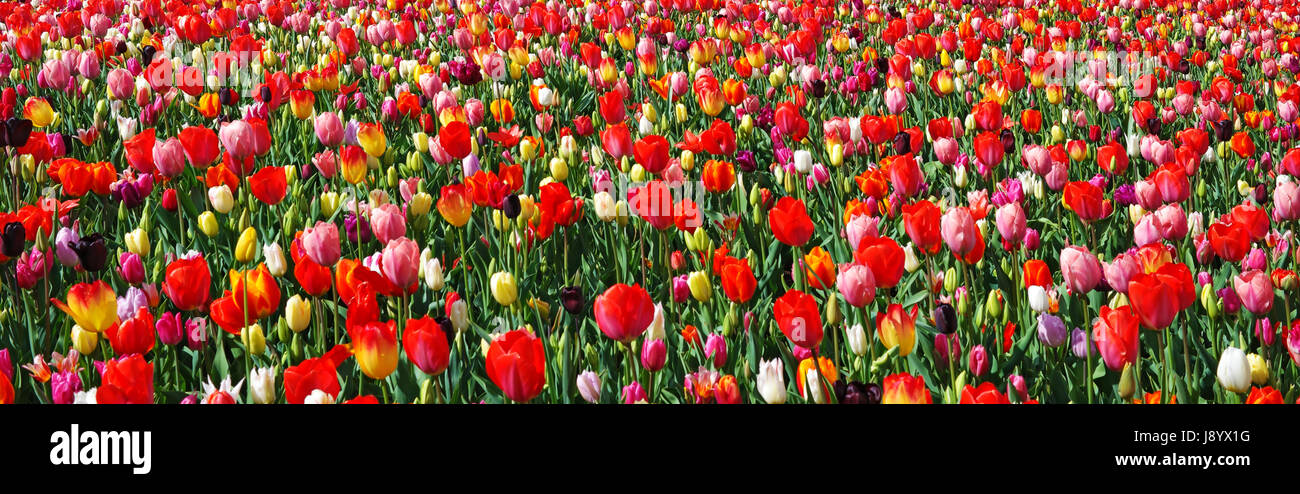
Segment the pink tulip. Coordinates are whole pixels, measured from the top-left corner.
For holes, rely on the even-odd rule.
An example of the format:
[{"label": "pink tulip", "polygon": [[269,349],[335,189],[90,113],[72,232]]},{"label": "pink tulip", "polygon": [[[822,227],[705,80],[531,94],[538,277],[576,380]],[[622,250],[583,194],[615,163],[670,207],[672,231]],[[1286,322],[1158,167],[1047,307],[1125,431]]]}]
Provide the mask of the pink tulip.
[{"label": "pink tulip", "polygon": [[879,218],[870,216],[863,214],[858,214],[851,218],[845,227],[845,235],[851,246],[856,250],[862,239],[869,237],[879,237],[878,227]]},{"label": "pink tulip", "polygon": [[386,204],[371,210],[370,222],[374,235],[381,243],[386,244],[405,235],[406,231],[406,221],[403,213],[395,204]]},{"label": "pink tulip", "polygon": [[338,228],[335,224],[318,221],[314,227],[305,229],[301,238],[303,248],[307,256],[314,262],[323,266],[333,266],[341,256],[341,251]]},{"label": "pink tulip", "polygon": [[1013,246],[1018,245],[1023,242],[1026,233],[1027,221],[1024,211],[1019,202],[1012,202],[997,209],[996,214],[996,225],[1003,239]]},{"label": "pink tulip", "polygon": [[1139,247],[1154,243],[1161,242],[1163,238],[1159,221],[1154,214],[1148,213],[1142,217],[1134,227],[1133,235],[1135,245]]},{"label": "pink tulip", "polygon": [[1107,90],[1098,90],[1096,97],[1096,102],[1099,113],[1110,113],[1115,107],[1115,100],[1112,94]]},{"label": "pink tulip", "polygon": [[387,243],[382,252],[381,265],[382,271],[386,278],[402,291],[416,283],[419,276],[420,270],[420,251],[418,246],[414,241],[404,237],[399,237]]},{"label": "pink tulip", "polygon": [[840,264],[836,282],[838,290],[848,304],[855,307],[863,307],[872,302],[875,295],[875,280],[872,272],[868,267],[861,264]]},{"label": "pink tulip", "polygon": [[983,345],[978,345],[971,349],[969,356],[969,369],[974,377],[979,377],[988,372],[991,366],[987,351]]},{"label": "pink tulip", "polygon": [[1163,202],[1160,191],[1152,181],[1148,180],[1142,180],[1134,183],[1135,194],[1137,195],[1138,202],[1145,210],[1154,210],[1160,207]]},{"label": "pink tulip", "polygon": [[114,99],[121,100],[125,100],[131,98],[134,92],[134,78],[128,70],[123,68],[118,68],[109,72],[106,82],[110,93]]},{"label": "pink tulip", "polygon": [[1108,285],[1110,285],[1115,291],[1126,294],[1129,281],[1134,277],[1144,272],[1136,257],[1127,253],[1121,253],[1114,258],[1110,264],[1103,263],[1103,272]]},{"label": "pink tulip", "polygon": [[1268,274],[1260,270],[1250,270],[1238,275],[1233,278],[1233,285],[1236,293],[1241,300],[1242,305],[1248,310],[1257,315],[1267,314],[1271,310],[1275,296],[1273,284]]},{"label": "pink tulip", "polygon": [[1300,188],[1294,181],[1285,181],[1277,186],[1274,191],[1273,203],[1275,208],[1273,213],[1275,221],[1294,220],[1300,219]]},{"label": "pink tulip", "polygon": [[237,120],[222,125],[219,134],[219,140],[226,151],[238,161],[254,154],[256,150],[256,143],[255,132],[252,125],[243,120]]},{"label": "pink tulip", "polygon": [[1029,145],[1024,148],[1022,152],[1022,159],[1027,167],[1036,174],[1040,176],[1044,176],[1051,172],[1053,164],[1050,153],[1046,148],[1036,145]]},{"label": "pink tulip", "polygon": [[894,87],[887,90],[885,94],[885,103],[889,112],[896,115],[901,113],[906,110],[908,103],[906,96],[901,89],[897,87]]},{"label": "pink tulip", "polygon": [[968,208],[960,207],[951,209],[941,218],[941,235],[950,250],[959,255],[964,255],[972,250],[979,238],[975,221]]},{"label": "pink tulip", "polygon": [[326,179],[330,179],[336,174],[338,167],[338,160],[333,150],[328,150],[315,154],[312,161],[312,165],[319,171],[322,177]]},{"label": "pink tulip", "polygon": [[1069,246],[1062,250],[1060,257],[1060,267],[1063,278],[1071,293],[1078,294],[1084,294],[1090,291],[1097,285],[1101,278],[1101,267],[1097,258],[1087,248],[1079,246]]},{"label": "pink tulip", "polygon": [[178,138],[173,137],[166,140],[156,140],[153,149],[153,159],[157,171],[167,177],[177,177],[183,172],[186,161],[184,147]]},{"label": "pink tulip", "polygon": [[943,137],[933,142],[933,148],[937,158],[942,163],[948,165],[955,163],[959,153],[958,143],[952,138]]},{"label": "pink tulip", "polygon": [[1173,241],[1180,240],[1188,234],[1188,224],[1186,215],[1179,204],[1174,203],[1163,206],[1156,210],[1153,214],[1158,220],[1156,224],[1161,230],[1161,235],[1164,239]]},{"label": "pink tulip", "polygon": [[331,148],[338,147],[343,140],[344,130],[342,123],[337,114],[330,112],[325,112],[318,115],[314,121],[314,128],[315,134],[319,142],[326,147]]}]

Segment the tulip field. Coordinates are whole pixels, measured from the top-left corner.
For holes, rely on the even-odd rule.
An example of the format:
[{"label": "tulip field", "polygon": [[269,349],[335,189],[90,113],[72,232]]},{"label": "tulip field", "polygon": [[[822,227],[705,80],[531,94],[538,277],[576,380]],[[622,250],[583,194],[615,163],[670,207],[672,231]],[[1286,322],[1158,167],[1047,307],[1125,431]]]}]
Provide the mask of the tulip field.
[{"label": "tulip field", "polygon": [[1300,400],[1300,256],[1294,231],[1300,217],[1300,10],[1294,2],[1267,0],[613,0],[49,0],[0,3],[0,351],[0,403],[311,404],[806,404],[1281,404]]}]

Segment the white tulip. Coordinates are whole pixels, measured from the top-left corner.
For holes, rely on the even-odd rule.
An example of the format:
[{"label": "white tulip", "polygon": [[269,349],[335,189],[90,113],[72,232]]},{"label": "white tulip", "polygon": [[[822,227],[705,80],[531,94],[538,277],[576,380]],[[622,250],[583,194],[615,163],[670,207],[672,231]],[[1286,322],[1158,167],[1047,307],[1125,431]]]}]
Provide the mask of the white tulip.
[{"label": "white tulip", "polygon": [[1243,351],[1235,347],[1229,347],[1222,352],[1216,375],[1220,384],[1226,390],[1237,393],[1245,393],[1249,391],[1252,382],[1250,365],[1246,355]]},{"label": "white tulip", "polygon": [[760,372],[757,377],[757,385],[759,392],[766,402],[770,404],[782,404],[786,402],[787,396],[786,385],[784,381],[784,368],[781,359],[774,359],[769,361],[761,361],[760,366]]}]

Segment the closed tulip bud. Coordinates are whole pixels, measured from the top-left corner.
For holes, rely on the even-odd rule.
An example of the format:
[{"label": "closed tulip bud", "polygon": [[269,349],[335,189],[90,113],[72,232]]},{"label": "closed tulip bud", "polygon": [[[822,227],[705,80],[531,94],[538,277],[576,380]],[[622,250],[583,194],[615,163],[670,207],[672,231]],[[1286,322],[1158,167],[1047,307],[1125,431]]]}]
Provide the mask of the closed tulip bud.
[{"label": "closed tulip bud", "polygon": [[680,165],[683,171],[689,171],[693,170],[695,163],[695,157],[693,152],[689,150],[684,150],[681,155],[680,160]]},{"label": "closed tulip bud", "polygon": [[490,281],[490,290],[493,297],[498,303],[504,306],[510,306],[517,300],[518,294],[518,289],[517,282],[513,274],[502,271],[492,275]]},{"label": "closed tulip bud", "polygon": [[251,373],[251,380],[249,390],[249,395],[252,402],[256,404],[269,404],[274,402],[276,398],[275,386],[276,372],[274,368],[268,367],[254,368]]},{"label": "closed tulip bud", "polygon": [[869,350],[871,342],[868,338],[868,336],[861,324],[856,324],[846,329],[846,338],[852,352],[859,357],[866,356]]},{"label": "closed tulip bud", "polygon": [[785,381],[785,370],[781,359],[774,359],[769,361],[765,360],[760,362],[760,371],[757,377],[757,387],[760,394],[768,404],[784,404],[788,397]]},{"label": "closed tulip bud", "polygon": [[692,297],[701,302],[706,302],[710,300],[712,293],[712,287],[711,282],[707,273],[703,271],[693,271],[688,278],[688,285]]},{"label": "closed tulip bud", "polygon": [[969,369],[974,377],[980,377],[989,371],[991,364],[987,350],[983,345],[977,345],[969,351]]},{"label": "closed tulip bud", "polygon": [[439,259],[434,258],[427,261],[422,264],[422,272],[426,285],[430,290],[439,291],[444,287],[445,281],[443,268]]},{"label": "closed tulip bud", "polygon": [[944,288],[945,292],[952,294],[954,292],[959,284],[957,277],[957,272],[954,268],[950,268],[943,274]]},{"label": "closed tulip bud", "polygon": [[908,273],[912,273],[918,270],[921,266],[919,259],[915,254],[913,245],[909,242],[904,249],[905,257],[905,268]]},{"label": "closed tulip bud", "polygon": [[1254,384],[1262,386],[1268,382],[1269,376],[1269,371],[1267,362],[1259,354],[1251,353],[1247,357],[1250,368],[1251,380]]},{"label": "closed tulip bud", "polygon": [[597,367],[599,363],[599,354],[596,349],[591,343],[587,343],[582,351],[587,364],[590,367]]},{"label": "closed tulip bud", "polygon": [[97,333],[84,330],[80,325],[73,325],[71,334],[72,344],[73,348],[79,353],[85,355],[90,355],[97,347],[98,341],[98,337]]},{"label": "closed tulip bud", "polygon": [[198,220],[199,229],[208,237],[211,238],[215,237],[219,232],[219,226],[215,216],[211,211],[205,211],[199,215]]},{"label": "closed tulip bud", "polygon": [[408,208],[407,212],[413,217],[418,217],[426,215],[431,209],[433,202],[431,195],[425,192],[418,192],[412,196],[408,204]]},{"label": "closed tulip bud", "polygon": [[250,326],[244,328],[241,332],[241,341],[245,346],[250,354],[255,355],[262,355],[266,350],[265,334],[261,325],[256,322]]},{"label": "closed tulip bud", "polygon": [[273,242],[264,246],[262,250],[266,265],[269,271],[273,276],[278,277],[283,276],[287,271],[287,264],[282,249],[277,242]]},{"label": "closed tulip bud", "polygon": [[577,378],[577,387],[582,398],[589,403],[599,403],[601,391],[601,384],[599,376],[593,371],[588,370],[579,374]]},{"label": "closed tulip bud", "polygon": [[125,243],[129,251],[143,257],[149,255],[151,248],[150,240],[147,231],[138,228],[125,235]]},{"label": "closed tulip bud", "polygon": [[834,296],[829,296],[827,302],[825,312],[825,320],[826,324],[834,326],[839,324],[842,320],[842,314],[838,306],[838,297]]},{"label": "closed tulip bud", "polygon": [[1226,390],[1236,393],[1245,393],[1249,391],[1252,377],[1251,368],[1245,353],[1236,347],[1228,347],[1222,353],[1216,374],[1219,384]]},{"label": "closed tulip bud", "polygon": [[319,207],[322,216],[326,218],[332,217],[337,210],[340,204],[340,196],[335,192],[323,192],[319,198]]},{"label": "closed tulip bud", "polygon": [[1206,284],[1202,286],[1200,301],[1208,316],[1212,319],[1218,318],[1219,312],[1219,298],[1210,284]]},{"label": "closed tulip bud", "polygon": [[996,319],[1001,317],[1003,308],[1002,305],[1002,294],[1000,290],[995,289],[990,292],[986,305],[986,310],[987,316],[991,319]]},{"label": "closed tulip bud", "polygon": [[569,169],[566,161],[559,157],[555,157],[550,160],[549,164],[550,174],[556,181],[563,182],[568,178],[569,173]]},{"label": "closed tulip bud", "polygon": [[1121,399],[1128,400],[1134,396],[1136,388],[1136,375],[1131,362],[1125,362],[1121,375],[1119,385],[1119,392]]},{"label": "closed tulip bud", "polygon": [[309,326],[311,315],[311,302],[298,295],[294,295],[287,300],[285,310],[285,318],[288,328],[295,333],[301,332]]},{"label": "closed tulip bud", "polygon": [[837,167],[841,166],[843,163],[844,153],[843,144],[835,143],[828,150],[829,160],[831,165]]},{"label": "closed tulip bud", "polygon": [[1027,290],[1027,297],[1030,308],[1036,312],[1041,313],[1047,311],[1050,306],[1050,298],[1046,290],[1042,286],[1034,285]]},{"label": "closed tulip bud", "polygon": [[222,185],[208,188],[208,197],[212,206],[218,213],[225,214],[229,213],[233,208],[235,203],[232,192],[227,185]]},{"label": "closed tulip bud", "polygon": [[959,188],[965,188],[968,183],[967,170],[965,166],[956,166],[954,169],[954,185]]},{"label": "closed tulip bud", "polygon": [[243,263],[251,262],[255,258],[257,245],[257,234],[256,229],[249,227],[243,230],[243,231],[238,239],[235,251],[235,257],[238,262]]}]

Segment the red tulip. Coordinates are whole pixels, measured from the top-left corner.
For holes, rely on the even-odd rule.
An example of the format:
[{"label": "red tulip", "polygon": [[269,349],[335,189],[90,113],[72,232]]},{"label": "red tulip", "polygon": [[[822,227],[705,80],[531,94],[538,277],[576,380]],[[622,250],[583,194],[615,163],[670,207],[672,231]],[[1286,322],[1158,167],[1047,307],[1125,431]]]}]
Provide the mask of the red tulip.
[{"label": "red tulip", "polygon": [[1157,330],[1167,327],[1173,320],[1177,313],[1190,306],[1195,300],[1195,289],[1191,273],[1185,264],[1177,263],[1170,263],[1162,266],[1154,272],[1139,274],[1129,281],[1128,294],[1132,307],[1147,328]]},{"label": "red tulip", "polygon": [[969,384],[963,389],[960,400],[960,404],[999,404],[1006,405],[1011,404],[1008,396],[1003,393],[991,382],[986,381],[977,388]]},{"label": "red tulip", "polygon": [[438,135],[438,140],[443,149],[451,156],[456,159],[462,159],[469,155],[472,151],[472,138],[470,128],[466,123],[459,121],[454,121],[440,128]]},{"label": "red tulip", "polygon": [[1300,176],[1300,146],[1287,151],[1281,160],[1282,167],[1292,176]]},{"label": "red tulip", "polygon": [[822,322],[816,301],[812,296],[798,290],[790,289],[783,296],[775,300],[773,307],[774,317],[781,331],[795,344],[801,347],[811,349],[816,348],[820,343],[823,337]]},{"label": "red tulip", "polygon": [[814,230],[814,226],[806,211],[805,205],[802,200],[787,196],[780,199],[777,203],[769,212],[769,225],[775,237],[784,244],[792,246],[802,246],[808,242]]},{"label": "red tulip", "polygon": [[979,134],[975,139],[973,144],[975,155],[979,162],[985,166],[991,168],[1000,165],[1003,159],[1004,151],[1000,138],[996,133],[987,131]]},{"label": "red tulip", "polygon": [[598,98],[600,115],[607,125],[611,125],[623,123],[626,119],[626,107],[622,93],[616,90],[611,90]]},{"label": "red tulip", "polygon": [[674,204],[670,189],[662,180],[654,180],[641,187],[629,192],[628,201],[629,209],[645,220],[658,230],[662,230],[674,224],[675,216]]},{"label": "red tulip", "polygon": [[147,307],[140,307],[135,315],[108,329],[106,333],[114,352],[121,355],[134,354],[144,354],[150,351],[155,345],[155,319]]},{"label": "red tulip", "polygon": [[189,126],[180,131],[178,138],[181,142],[190,165],[199,168],[206,167],[215,161],[220,154],[218,135],[211,129],[200,126]]},{"label": "red tulip", "polygon": [[630,132],[625,124],[619,124],[610,126],[605,130],[600,132],[600,137],[603,148],[615,161],[619,160],[625,156],[633,155],[634,147]]},{"label": "red tulip", "polygon": [[107,361],[102,376],[102,383],[98,388],[96,395],[96,402],[102,404],[152,404],[154,397],[154,367],[152,363],[148,363],[139,353],[126,356]]},{"label": "red tulip", "polygon": [[1112,175],[1123,175],[1129,164],[1128,157],[1124,146],[1116,142],[1112,142],[1106,145],[1100,146],[1097,150],[1097,164],[1103,170]]},{"label": "red tulip", "polygon": [[888,288],[896,286],[904,273],[906,252],[890,237],[863,237],[854,255],[855,261],[870,268],[877,287]]},{"label": "red tulip", "polygon": [[740,260],[733,262],[728,262],[721,270],[721,284],[725,294],[732,301],[736,303],[744,303],[752,298],[757,287],[757,281],[748,263]]},{"label": "red tulip", "polygon": [[1003,119],[1001,106],[998,102],[989,100],[975,104],[971,111],[974,116],[977,126],[984,131],[1000,131],[1003,127]]},{"label": "red tulip", "polygon": [[1221,258],[1231,262],[1240,262],[1249,253],[1251,240],[1247,227],[1240,223],[1233,221],[1228,222],[1216,221],[1206,230],[1206,237],[1215,253]]},{"label": "red tulip", "polygon": [[937,253],[943,241],[941,234],[941,214],[939,208],[927,200],[922,200],[915,203],[909,204],[902,207],[905,230],[915,246],[925,253],[931,255]]},{"label": "red tulip", "polygon": [[896,192],[900,194],[905,198],[910,198],[918,193],[924,181],[924,176],[919,165],[911,153],[893,157],[888,159],[887,167],[889,171],[891,184]]},{"label": "red tulip", "polygon": [[249,177],[249,190],[255,197],[266,204],[274,206],[284,199],[287,193],[287,177],[283,168],[271,166],[263,168]]},{"label": "red tulip", "polygon": [[808,134],[809,128],[809,124],[807,120],[801,116],[798,108],[791,102],[787,101],[779,104],[774,114],[775,124],[777,129],[781,135],[789,137],[792,142],[799,142]]},{"label": "red tulip", "polygon": [[156,139],[155,136],[155,129],[149,128],[122,142],[128,164],[133,168],[142,173],[149,174],[154,173],[155,169],[153,158],[153,150]]},{"label": "red tulip", "polygon": [[506,397],[515,402],[527,402],[539,394],[546,382],[545,368],[546,362],[542,341],[527,330],[520,329],[508,332],[492,341],[486,357],[486,372],[491,381],[502,390]]},{"label": "red tulip", "polygon": [[1270,221],[1268,213],[1263,209],[1252,204],[1242,204],[1233,208],[1230,215],[1231,219],[1234,223],[1238,223],[1246,227],[1251,240],[1256,241],[1264,239],[1267,235],[1270,229]]},{"label": "red tulip", "polygon": [[639,164],[649,173],[658,174],[664,171],[668,166],[670,145],[664,137],[657,135],[649,135],[637,141],[634,145],[634,160]]},{"label": "red tulip", "polygon": [[297,365],[289,367],[285,370],[283,379],[286,401],[290,404],[302,404],[307,396],[317,389],[337,399],[341,389],[336,369],[350,355],[350,351],[342,345],[336,345],[333,349],[320,357],[306,359]]},{"label": "red tulip", "polygon": [[163,290],[177,308],[181,310],[196,310],[202,308],[208,301],[211,282],[211,275],[206,261],[201,255],[188,259],[182,258],[172,262],[167,266]]},{"label": "red tulip", "polygon": [[654,303],[646,290],[638,285],[628,285],[620,283],[612,286],[596,298],[593,306],[595,319],[602,332],[613,340],[628,343],[638,338],[649,326],[654,318]]},{"label": "red tulip", "polygon": [[450,350],[448,337],[437,322],[431,318],[426,316],[419,319],[408,319],[402,338],[402,343],[408,359],[425,374],[436,376],[444,371],[449,363]]},{"label": "red tulip", "polygon": [[1121,371],[1125,364],[1135,364],[1139,353],[1139,318],[1130,306],[1123,306],[1113,309],[1107,306],[1102,306],[1099,317],[1093,321],[1093,337],[1099,352],[1108,368],[1114,371]]},{"label": "red tulip", "polygon": [[1063,194],[1065,205],[1079,217],[1083,222],[1091,222],[1108,216],[1111,212],[1111,202],[1104,197],[1104,191],[1099,187],[1088,182],[1070,182],[1065,186]]},{"label": "red tulip", "polygon": [[737,151],[736,142],[736,135],[730,124],[720,119],[715,119],[710,128],[702,133],[700,137],[704,144],[704,150],[711,154],[731,156]]}]

